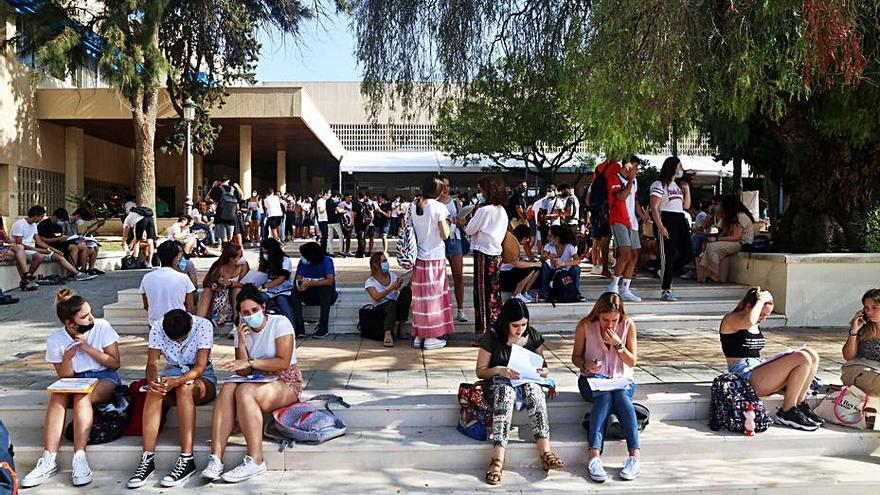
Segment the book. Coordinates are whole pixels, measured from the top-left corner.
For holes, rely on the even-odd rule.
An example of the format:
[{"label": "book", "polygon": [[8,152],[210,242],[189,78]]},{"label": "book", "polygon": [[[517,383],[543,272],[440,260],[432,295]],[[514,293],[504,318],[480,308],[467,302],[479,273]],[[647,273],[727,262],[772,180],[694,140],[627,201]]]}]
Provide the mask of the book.
[{"label": "book", "polygon": [[273,382],[278,380],[278,376],[274,375],[268,375],[255,374],[243,376],[234,374],[222,382],[225,383],[266,383]]},{"label": "book", "polygon": [[92,392],[96,387],[98,380],[97,378],[61,378],[46,388],[51,393],[76,393],[87,394]]}]

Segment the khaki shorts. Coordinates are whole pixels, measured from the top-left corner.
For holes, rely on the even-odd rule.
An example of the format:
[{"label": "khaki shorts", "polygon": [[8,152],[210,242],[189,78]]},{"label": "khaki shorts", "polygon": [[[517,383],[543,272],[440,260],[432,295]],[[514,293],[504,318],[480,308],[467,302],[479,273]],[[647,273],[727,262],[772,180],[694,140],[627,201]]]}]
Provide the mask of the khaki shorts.
[{"label": "khaki shorts", "polygon": [[632,249],[641,249],[639,230],[634,230],[621,223],[614,223],[610,224],[616,247],[628,247]]},{"label": "khaki shorts", "polygon": [[27,251],[26,249],[25,253],[27,261],[29,262],[36,256],[42,256],[44,261],[51,261],[54,253],[41,253],[34,251]]}]

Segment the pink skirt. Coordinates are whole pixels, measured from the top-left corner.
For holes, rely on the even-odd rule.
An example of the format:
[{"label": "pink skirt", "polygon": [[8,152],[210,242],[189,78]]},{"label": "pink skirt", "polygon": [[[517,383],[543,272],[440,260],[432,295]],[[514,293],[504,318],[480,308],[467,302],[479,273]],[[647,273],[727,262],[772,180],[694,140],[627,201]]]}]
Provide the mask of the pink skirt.
[{"label": "pink skirt", "polygon": [[435,338],[455,332],[449,290],[446,274],[446,260],[426,260],[416,259],[412,282],[412,333],[414,337]]}]

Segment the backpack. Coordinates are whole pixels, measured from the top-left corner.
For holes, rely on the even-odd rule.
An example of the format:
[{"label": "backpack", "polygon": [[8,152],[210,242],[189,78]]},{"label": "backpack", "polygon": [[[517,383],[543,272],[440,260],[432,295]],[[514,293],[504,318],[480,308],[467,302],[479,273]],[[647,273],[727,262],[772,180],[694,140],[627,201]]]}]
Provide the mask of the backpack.
[{"label": "backpack", "polygon": [[384,312],[372,304],[368,304],[360,308],[359,313],[358,329],[362,338],[379,341],[384,341]]},{"label": "backpack", "polygon": [[604,166],[600,172],[598,167],[595,169],[592,184],[590,188],[590,208],[598,208],[608,203],[608,196],[607,181],[605,176],[609,163],[606,161]]},{"label": "backpack", "polygon": [[239,203],[234,193],[234,189],[230,186],[220,186],[222,194],[217,209],[217,217],[221,220],[228,222],[234,222],[236,219]]},{"label": "backpack", "polygon": [[[603,439],[616,440],[626,439],[625,433],[619,419],[615,413],[610,413],[606,420],[604,431],[605,431]],[[640,432],[644,431],[650,421],[650,411],[646,406],[634,402],[633,405],[635,411],[638,430]],[[585,415],[582,424],[583,428],[588,431],[590,426],[590,410]]]},{"label": "backpack", "polygon": [[13,447],[10,442],[10,436],[8,431],[2,421],[0,421],[0,495],[15,495],[18,493],[19,483],[16,473],[14,463],[14,452]]},{"label": "backpack", "polygon": [[[146,399],[148,393],[147,389],[148,383],[145,378],[132,382],[128,387],[132,400],[132,410],[131,419],[122,432],[122,436],[142,436],[143,418],[143,412]],[[168,408],[163,407],[160,421],[159,432],[161,432],[165,424],[165,416]]]},{"label": "backpack", "polygon": [[458,393],[458,400],[460,407],[459,421],[457,426],[457,430],[467,436],[476,440],[483,441],[487,440],[492,426],[492,409],[486,395],[490,383],[482,380],[475,383],[460,383]]},{"label": "backpack", "polygon": [[[346,434],[347,427],[343,421],[335,415],[329,407],[329,403],[337,403],[347,408],[351,406],[340,397],[332,394],[321,394],[313,397],[307,401],[299,402],[277,409],[273,412],[274,422],[268,422],[264,430],[264,436],[274,440],[279,444],[279,452],[296,443],[319,444]],[[318,400],[324,401],[324,409],[319,408],[309,402]]]},{"label": "backpack", "polygon": [[749,382],[732,373],[726,373],[715,378],[711,387],[710,416],[709,428],[714,431],[724,428],[733,432],[744,432],[744,414],[747,410],[749,403],[753,404],[755,416],[755,432],[762,432],[768,429],[772,422],[765,408]]},{"label": "backpack", "polygon": [[411,208],[407,210],[404,217],[405,225],[401,231],[397,244],[397,250],[396,257],[399,265],[406,270],[412,269],[415,264],[417,252],[417,243],[411,217],[412,213],[416,207],[414,203]]},{"label": "backpack", "polygon": [[[112,397],[109,402],[95,406],[93,422],[87,445],[93,445],[111,442],[121,437],[123,431],[128,425],[131,419],[133,411],[133,402],[127,386],[117,385]],[[73,423],[66,427],[64,434],[68,440],[73,441]]]},{"label": "backpack", "polygon": [[553,274],[551,283],[550,300],[553,304],[560,303],[570,303],[579,301],[579,294],[573,277],[570,270],[564,267],[556,270]]},{"label": "backpack", "polygon": [[131,211],[141,216],[146,217],[151,217],[154,215],[153,210],[147,207],[141,206],[136,206],[131,208],[130,212]]}]

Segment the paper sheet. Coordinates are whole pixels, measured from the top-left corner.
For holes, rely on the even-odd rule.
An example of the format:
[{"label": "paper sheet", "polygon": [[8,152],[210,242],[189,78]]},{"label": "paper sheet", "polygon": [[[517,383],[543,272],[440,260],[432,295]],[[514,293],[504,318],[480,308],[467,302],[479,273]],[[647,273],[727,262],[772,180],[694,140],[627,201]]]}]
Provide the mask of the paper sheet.
[{"label": "paper sheet", "polygon": [[94,389],[98,381],[96,378],[61,378],[46,388],[49,392],[63,393],[89,393]]},{"label": "paper sheet", "polygon": [[537,370],[543,367],[544,362],[544,358],[538,354],[530,351],[518,345],[511,345],[511,355],[507,367],[513,369],[519,373],[520,378],[516,380],[511,380],[511,384],[515,387],[527,383],[538,383],[543,385],[547,384],[546,380],[538,375]]},{"label": "paper sheet", "polygon": [[244,376],[233,374],[228,377],[223,383],[266,383],[273,382],[279,379],[277,375],[263,375],[257,374]]},{"label": "paper sheet", "polygon": [[255,270],[250,270],[240,281],[241,284],[253,283],[257,288],[264,284],[268,281],[268,276],[266,273]]},{"label": "paper sheet", "polygon": [[606,391],[623,390],[634,382],[629,378],[621,377],[619,378],[588,378],[587,380],[592,391]]}]

